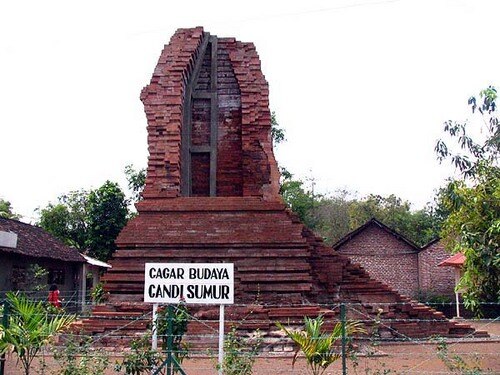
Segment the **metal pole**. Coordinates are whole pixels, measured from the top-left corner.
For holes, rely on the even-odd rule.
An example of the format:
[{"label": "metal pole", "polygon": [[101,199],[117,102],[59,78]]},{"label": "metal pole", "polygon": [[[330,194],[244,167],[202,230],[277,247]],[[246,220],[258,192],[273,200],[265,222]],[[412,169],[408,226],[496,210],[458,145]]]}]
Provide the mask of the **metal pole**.
[{"label": "metal pole", "polygon": [[219,349],[218,358],[218,362],[219,366],[218,375],[222,375],[222,370],[224,351],[223,344],[224,346],[224,318],[225,320],[224,313],[224,305],[220,305],[219,327],[219,336],[218,351]]},{"label": "metal pole", "polygon": [[[7,329],[9,324],[9,315],[10,305],[6,299],[4,302],[3,312],[2,325],[4,329]],[[4,375],[5,363],[5,354],[1,354],[3,355],[0,358],[0,375]]]},{"label": "metal pole", "polygon": [[152,319],[152,350],[157,350],[158,344],[158,324],[157,319],[158,321],[158,304],[153,304]]},{"label": "metal pole", "polygon": [[173,340],[173,307],[172,305],[168,305],[168,314],[167,337],[167,370],[166,375],[172,375],[173,373],[172,362]]},{"label": "metal pole", "polygon": [[81,309],[78,311],[85,312],[87,307],[86,304],[86,280],[87,268],[85,262],[82,266],[82,272],[81,277],[82,277],[80,285],[81,295]]},{"label": "metal pole", "polygon": [[346,315],[345,304],[341,302],[340,311],[341,326],[342,342],[342,374],[345,375],[347,374],[346,357]]}]

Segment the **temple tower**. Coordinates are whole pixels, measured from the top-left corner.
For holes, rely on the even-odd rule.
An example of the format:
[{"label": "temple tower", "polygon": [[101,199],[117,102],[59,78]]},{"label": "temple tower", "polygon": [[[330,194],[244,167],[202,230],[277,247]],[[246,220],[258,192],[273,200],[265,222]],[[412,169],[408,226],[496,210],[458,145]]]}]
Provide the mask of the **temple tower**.
[{"label": "temple tower", "polygon": [[[351,317],[366,319],[377,314],[382,305],[384,317],[402,319],[390,322],[390,331],[412,336],[446,335],[463,328],[449,323],[443,315],[425,306],[417,306],[385,285],[370,278],[364,270],[328,247],[287,210],[279,195],[279,174],[272,147],[271,122],[268,99],[268,85],[261,71],[260,62],[254,45],[212,35],[199,28],[178,30],[163,51],[150,82],[141,93],[147,119],[149,154],[146,183],[142,201],[137,204],[138,216],[131,220],[122,231],[116,241],[118,248],[110,262],[112,267],[103,278],[115,311],[128,311],[123,305],[142,302],[144,283],[144,264],[148,262],[232,262],[235,268],[235,307],[227,309],[233,317],[253,311],[252,328],[273,329],[275,320],[314,315],[340,302],[358,303],[359,315]],[[424,318],[426,322],[405,324],[404,319]]]}]

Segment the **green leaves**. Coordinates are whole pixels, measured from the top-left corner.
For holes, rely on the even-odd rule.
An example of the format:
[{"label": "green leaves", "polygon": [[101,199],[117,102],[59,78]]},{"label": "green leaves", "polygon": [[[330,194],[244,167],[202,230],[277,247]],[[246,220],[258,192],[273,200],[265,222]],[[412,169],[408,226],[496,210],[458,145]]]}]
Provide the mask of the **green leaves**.
[{"label": "green leaves", "polygon": [[[342,336],[342,323],[340,322],[335,325],[331,333],[322,333],[322,327],[325,321],[321,315],[315,318],[304,317],[304,330],[291,330],[287,328],[279,322],[276,323],[277,327],[281,329],[297,346],[292,363],[293,367],[301,351],[304,355],[308,365],[314,375],[322,374],[329,366],[341,357],[338,347],[338,342]],[[346,335],[351,336],[356,333],[364,333],[366,332],[360,322],[346,322]]]},{"label": "green leaves", "polygon": [[14,219],[16,220],[20,218],[20,215],[18,215],[13,212],[11,203],[8,201],[0,198],[0,217],[3,218]]},{"label": "green leaves", "polygon": [[102,186],[89,192],[84,190],[74,191],[61,196],[58,204],[50,204],[40,211],[40,226],[68,245],[73,246],[83,251],[88,249],[89,255],[104,261],[108,260],[115,249],[114,241],[119,233],[126,223],[128,215],[127,200],[124,193],[116,183],[106,181]]},{"label": "green leaves", "polygon": [[31,363],[44,344],[47,344],[56,334],[68,328],[75,318],[73,315],[69,315],[62,313],[55,315],[49,315],[45,308],[44,301],[35,302],[20,294],[9,292],[7,295],[7,300],[11,307],[11,310],[7,327],[3,327],[3,333],[0,339],[0,353],[11,351],[17,354],[25,370],[25,375],[29,374]]},{"label": "green leaves", "polygon": [[466,258],[461,285],[465,290],[463,295],[466,306],[479,313],[481,302],[500,302],[500,244],[500,168],[479,163],[474,185],[467,184],[463,181],[450,181],[443,199],[443,204],[449,209],[450,214],[443,227],[442,236],[448,248],[454,252],[462,252]]},{"label": "green leaves", "polygon": [[89,250],[89,255],[104,261],[108,260],[113,252],[116,248],[114,241],[121,230],[126,225],[128,212],[127,205],[127,201],[124,194],[118,185],[107,180],[100,188],[91,191],[88,197],[87,210],[87,215],[88,235],[86,244]]}]

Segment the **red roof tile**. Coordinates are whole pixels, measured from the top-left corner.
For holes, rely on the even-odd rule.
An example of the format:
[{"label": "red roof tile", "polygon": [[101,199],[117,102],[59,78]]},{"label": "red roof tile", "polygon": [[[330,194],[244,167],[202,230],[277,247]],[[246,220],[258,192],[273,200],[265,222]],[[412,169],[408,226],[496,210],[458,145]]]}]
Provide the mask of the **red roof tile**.
[{"label": "red roof tile", "polygon": [[452,256],[439,263],[438,266],[448,266],[459,267],[463,266],[466,258],[465,257],[462,253],[457,253]]},{"label": "red roof tile", "polygon": [[0,246],[0,252],[15,254],[39,258],[57,259],[70,262],[85,262],[85,260],[77,250],[66,245],[56,238],[41,228],[12,219],[0,218],[0,231],[13,232],[18,235],[17,246],[14,248]]}]

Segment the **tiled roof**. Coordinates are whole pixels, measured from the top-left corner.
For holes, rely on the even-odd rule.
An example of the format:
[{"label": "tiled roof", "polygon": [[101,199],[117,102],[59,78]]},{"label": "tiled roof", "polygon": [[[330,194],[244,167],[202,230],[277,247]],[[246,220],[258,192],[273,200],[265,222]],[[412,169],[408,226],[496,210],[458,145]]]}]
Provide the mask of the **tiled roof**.
[{"label": "tiled roof", "polygon": [[447,266],[460,267],[464,265],[466,258],[462,253],[457,253],[452,256],[439,263],[438,266]]},{"label": "tiled roof", "polygon": [[335,243],[332,247],[337,250],[343,245],[354,237],[356,236],[369,227],[373,225],[377,226],[383,230],[390,234],[396,238],[404,242],[417,251],[420,251],[420,247],[410,240],[401,234],[394,230],[390,228],[375,218],[372,218],[362,225],[356,229],[352,231]]},{"label": "tiled roof", "polygon": [[38,258],[56,259],[71,262],[85,262],[85,260],[77,250],[66,245],[56,238],[41,228],[12,219],[0,218],[0,231],[13,232],[18,235],[17,242],[17,246],[14,248],[0,246],[0,252],[23,255]]}]

